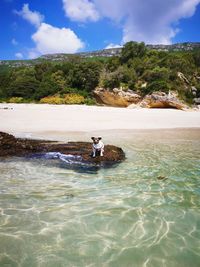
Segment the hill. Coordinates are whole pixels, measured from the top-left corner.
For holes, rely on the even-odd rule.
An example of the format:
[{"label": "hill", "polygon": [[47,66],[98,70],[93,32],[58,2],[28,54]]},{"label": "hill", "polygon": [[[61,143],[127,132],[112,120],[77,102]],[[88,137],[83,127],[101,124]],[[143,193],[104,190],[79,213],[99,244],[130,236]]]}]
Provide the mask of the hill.
[{"label": "hill", "polygon": [[[116,56],[120,56],[122,50],[122,46],[118,48],[112,48],[93,51],[87,52],[83,52],[72,54],[59,53],[42,55],[41,57],[31,60],[0,60],[0,66],[18,67],[23,66],[32,66],[36,64],[41,63],[45,61],[51,61],[58,62],[69,61],[77,57],[84,58],[94,58],[98,57],[100,58]],[[152,50],[168,52],[176,52],[193,51],[197,49],[200,49],[200,42],[186,42],[184,43],[178,43],[170,45],[166,45],[158,44],[155,45],[151,44],[147,44],[146,47],[148,50]]]},{"label": "hill", "polygon": [[[129,42],[123,46],[125,47],[73,54],[57,54],[45,55],[33,60],[0,61],[0,97],[1,101],[15,102],[29,102],[38,101],[41,103],[70,104],[77,103],[95,104],[96,102],[113,105],[120,105],[116,103],[125,103],[124,106],[134,103],[145,103],[145,97],[150,95],[155,96],[155,92],[160,92],[164,97],[162,101],[171,101],[163,94],[171,95],[186,104],[191,105],[200,103],[200,43],[188,43],[168,45],[146,45],[143,43]],[[132,93],[138,96],[135,99],[131,95]],[[96,93],[98,92],[104,92],[103,96]],[[162,100],[160,95],[156,97],[160,101]],[[104,90],[95,90],[102,87]],[[167,107],[162,103],[161,107]],[[123,99],[118,102],[119,97]],[[178,104],[174,107],[182,106]],[[108,101],[109,97],[112,101]]]}]

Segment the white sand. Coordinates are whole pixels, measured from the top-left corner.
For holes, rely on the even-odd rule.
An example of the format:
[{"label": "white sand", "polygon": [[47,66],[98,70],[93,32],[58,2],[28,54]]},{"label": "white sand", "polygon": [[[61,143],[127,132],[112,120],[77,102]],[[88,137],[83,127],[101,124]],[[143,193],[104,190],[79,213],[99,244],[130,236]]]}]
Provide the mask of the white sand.
[{"label": "white sand", "polygon": [[[172,109],[132,109],[122,108],[102,107],[78,105],[62,105],[30,104],[0,104],[0,131],[14,133],[17,135],[21,135],[30,133],[33,134],[48,132],[91,132],[107,130],[113,130],[113,136],[117,129],[125,130],[142,129],[161,129],[184,128],[200,128],[200,112],[196,111],[183,111]],[[6,107],[9,109],[4,109]]]}]

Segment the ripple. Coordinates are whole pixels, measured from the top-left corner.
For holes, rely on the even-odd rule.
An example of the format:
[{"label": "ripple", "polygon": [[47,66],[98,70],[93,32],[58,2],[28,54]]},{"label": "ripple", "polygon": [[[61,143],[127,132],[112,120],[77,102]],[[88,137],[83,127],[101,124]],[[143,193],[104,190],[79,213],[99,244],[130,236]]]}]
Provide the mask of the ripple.
[{"label": "ripple", "polygon": [[[200,142],[185,142],[185,140],[179,140],[171,142],[152,141],[123,143],[127,156],[127,160],[111,169],[103,169],[93,172],[78,172],[69,168],[63,168],[61,155],[52,154],[48,160],[40,158],[22,160],[17,158],[0,161],[0,177],[1,181],[0,196],[0,262],[1,266],[58,266],[114,266],[175,267],[199,267],[200,257],[200,181],[199,154]],[[68,162],[79,160],[68,155],[63,159]],[[167,178],[159,181],[158,176]]]}]

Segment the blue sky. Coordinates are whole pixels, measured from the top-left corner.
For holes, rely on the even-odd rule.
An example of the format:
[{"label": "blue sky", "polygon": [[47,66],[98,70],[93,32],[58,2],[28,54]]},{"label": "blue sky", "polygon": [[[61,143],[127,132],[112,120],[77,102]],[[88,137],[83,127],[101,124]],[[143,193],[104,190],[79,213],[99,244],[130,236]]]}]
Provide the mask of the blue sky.
[{"label": "blue sky", "polygon": [[50,0],[0,0],[0,34],[1,38],[0,47],[0,59],[26,59],[38,57],[43,54],[54,53],[73,53],[81,51],[88,51],[123,45],[126,41],[143,41],[146,43],[162,43],[166,44],[180,42],[196,42],[200,41],[200,0],[170,0],[166,1],[156,0]]}]

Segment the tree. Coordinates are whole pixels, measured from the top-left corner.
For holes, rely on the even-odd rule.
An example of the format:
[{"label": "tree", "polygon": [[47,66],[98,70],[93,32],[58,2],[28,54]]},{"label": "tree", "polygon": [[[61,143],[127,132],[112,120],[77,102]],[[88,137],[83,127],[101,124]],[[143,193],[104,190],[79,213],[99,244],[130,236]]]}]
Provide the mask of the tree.
[{"label": "tree", "polygon": [[43,62],[45,63],[42,63],[35,65],[34,69],[35,71],[35,76],[38,81],[42,81],[42,80],[45,74],[46,76],[47,72],[50,72],[52,68],[52,64],[48,62]]},{"label": "tree", "polygon": [[193,55],[194,61],[196,66],[199,67],[200,67],[200,49],[199,49],[195,51],[194,50]]},{"label": "tree", "polygon": [[28,99],[32,99],[35,92],[38,88],[39,86],[39,82],[35,77],[35,73],[33,68],[19,68],[12,71],[10,78],[10,82],[8,87],[6,91],[6,97],[22,97]]},{"label": "tree", "polygon": [[126,63],[131,59],[135,58],[136,57],[140,57],[140,58],[144,56],[145,55],[147,50],[146,49],[145,45],[142,41],[142,43],[139,43],[131,41],[129,42],[127,42],[122,49],[121,56],[121,61],[122,63]]},{"label": "tree", "polygon": [[43,79],[41,83],[40,83],[38,88],[35,92],[34,94],[34,98],[37,100],[41,100],[40,99],[50,95],[53,95],[58,92],[60,88],[59,87],[55,82],[50,76],[46,75]]},{"label": "tree", "polygon": [[[71,84],[69,86],[74,88],[78,88],[81,90],[86,90],[90,92],[97,86],[99,81],[100,71],[102,67],[102,64],[98,62],[82,62],[80,63],[75,65],[72,71],[69,75],[70,75]],[[69,76],[68,79],[69,81]]]},{"label": "tree", "polygon": [[155,68],[151,70],[147,69],[142,76],[142,80],[143,79],[148,82],[150,82],[158,80],[163,80],[168,81],[169,79],[170,74],[170,70],[169,69],[164,67],[161,68],[159,66],[155,67]]},{"label": "tree", "polygon": [[54,80],[55,85],[56,83],[57,85],[59,89],[59,90],[63,90],[66,86],[67,84],[65,79],[64,74],[62,70],[59,70],[51,74],[51,78],[53,82]]}]

